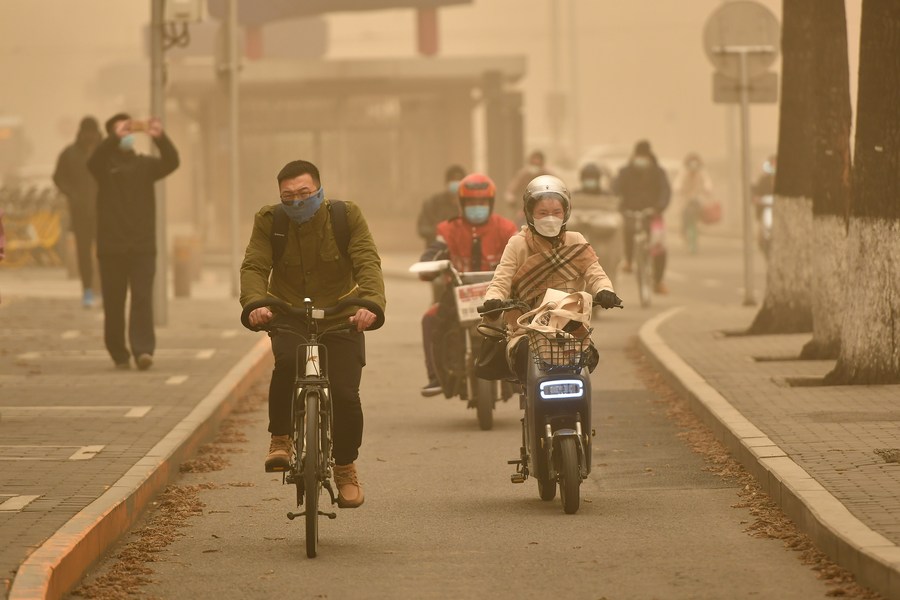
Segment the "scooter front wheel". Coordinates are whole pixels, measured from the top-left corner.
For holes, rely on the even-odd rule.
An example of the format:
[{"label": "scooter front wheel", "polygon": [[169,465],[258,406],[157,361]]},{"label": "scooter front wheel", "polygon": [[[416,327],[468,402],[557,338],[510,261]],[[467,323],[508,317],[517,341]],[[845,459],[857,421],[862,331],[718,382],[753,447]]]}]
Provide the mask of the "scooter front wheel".
[{"label": "scooter front wheel", "polygon": [[561,503],[566,514],[573,514],[578,511],[580,504],[580,489],[581,479],[578,461],[578,455],[575,437],[563,437],[559,442],[558,466]]}]

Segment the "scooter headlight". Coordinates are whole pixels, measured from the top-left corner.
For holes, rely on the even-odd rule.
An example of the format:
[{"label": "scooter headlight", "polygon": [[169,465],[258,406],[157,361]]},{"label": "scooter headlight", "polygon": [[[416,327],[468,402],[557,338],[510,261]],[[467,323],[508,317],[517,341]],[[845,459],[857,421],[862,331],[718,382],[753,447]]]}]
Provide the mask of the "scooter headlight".
[{"label": "scooter headlight", "polygon": [[579,398],[583,396],[584,390],[584,386],[583,381],[576,379],[566,380],[550,380],[539,383],[539,393],[541,398],[547,400]]}]

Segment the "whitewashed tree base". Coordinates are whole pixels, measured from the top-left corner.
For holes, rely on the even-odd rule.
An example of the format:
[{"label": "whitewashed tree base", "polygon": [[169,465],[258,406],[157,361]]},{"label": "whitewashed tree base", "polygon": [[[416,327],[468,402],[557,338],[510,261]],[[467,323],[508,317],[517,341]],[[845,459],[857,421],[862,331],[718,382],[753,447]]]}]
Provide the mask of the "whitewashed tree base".
[{"label": "whitewashed tree base", "polygon": [[840,349],[842,319],[847,314],[848,301],[852,299],[847,294],[847,226],[843,217],[832,215],[820,215],[813,218],[812,257],[811,302],[813,322],[813,339],[802,349],[801,358],[806,360],[827,359],[837,359]]},{"label": "whitewashed tree base", "polygon": [[825,379],[828,384],[875,384],[900,383],[900,220],[854,217],[850,222],[848,237],[848,265],[847,296],[845,300],[840,354],[835,370]]}]

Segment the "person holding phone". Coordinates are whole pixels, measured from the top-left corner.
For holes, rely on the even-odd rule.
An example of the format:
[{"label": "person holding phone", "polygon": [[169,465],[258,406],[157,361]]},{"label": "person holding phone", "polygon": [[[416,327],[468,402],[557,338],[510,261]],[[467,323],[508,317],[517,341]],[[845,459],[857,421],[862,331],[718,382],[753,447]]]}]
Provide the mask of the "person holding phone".
[{"label": "person holding phone", "polygon": [[[179,156],[173,144],[165,134],[160,119],[152,118],[145,122],[132,120],[127,113],[118,113],[106,121],[107,137],[96,149],[88,161],[88,168],[97,182],[97,250],[103,299],[105,345],[117,369],[129,369],[132,355],[139,370],[145,370],[152,367],[155,341],[152,306],[152,293],[156,263],[155,182],[173,172],[179,165]],[[135,132],[146,132],[159,150],[159,157],[137,154],[134,149]],[[127,346],[125,338],[125,302],[130,289],[131,297]]]}]

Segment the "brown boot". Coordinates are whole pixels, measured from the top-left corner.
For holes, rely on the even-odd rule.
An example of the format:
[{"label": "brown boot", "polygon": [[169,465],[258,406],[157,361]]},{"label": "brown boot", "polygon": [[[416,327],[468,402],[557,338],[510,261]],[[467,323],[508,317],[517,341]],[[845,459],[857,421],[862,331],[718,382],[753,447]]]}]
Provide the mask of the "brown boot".
[{"label": "brown boot", "polygon": [[290,467],[290,463],[294,450],[292,441],[290,435],[272,435],[271,439],[269,452],[266,458],[265,467],[265,472],[281,472],[288,471]]},{"label": "brown boot", "polygon": [[338,495],[338,504],[339,508],[356,508],[363,504],[364,500],[364,495],[362,487],[359,483],[356,468],[354,462],[347,465],[334,465],[334,480],[337,487]]}]

